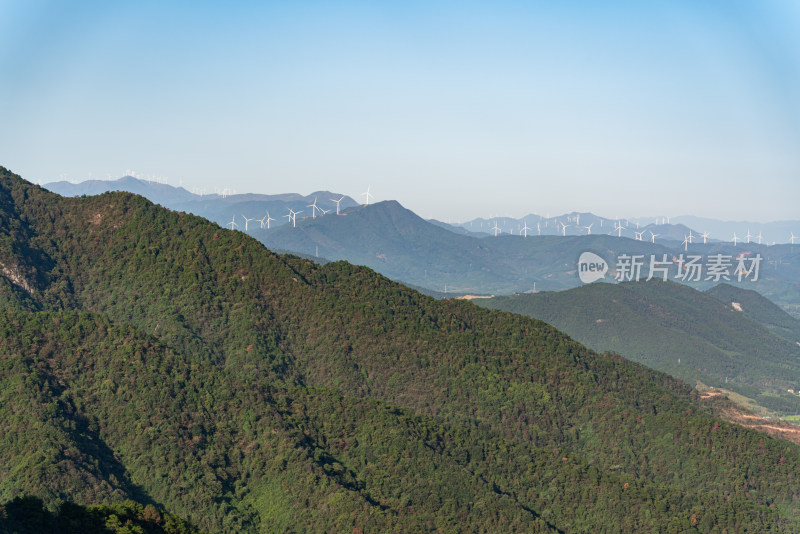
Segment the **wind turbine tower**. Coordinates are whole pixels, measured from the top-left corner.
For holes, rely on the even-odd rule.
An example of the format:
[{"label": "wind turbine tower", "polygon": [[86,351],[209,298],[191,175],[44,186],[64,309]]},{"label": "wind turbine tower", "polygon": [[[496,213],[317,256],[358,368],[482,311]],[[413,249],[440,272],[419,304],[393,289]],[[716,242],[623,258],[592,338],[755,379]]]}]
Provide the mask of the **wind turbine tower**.
[{"label": "wind turbine tower", "polygon": [[340,203],[345,197],[343,196],[337,200],[336,199],[332,199],[330,200],[336,204],[336,215],[340,215]]},{"label": "wind turbine tower", "polygon": [[261,219],[260,218],[261,225],[262,230],[266,224],[266,229],[270,229],[270,221],[274,221],[276,219],[271,218],[268,211],[267,210],[265,217]]},{"label": "wind turbine tower", "polygon": [[305,206],[308,207],[312,207],[312,219],[316,219],[316,210],[322,210],[316,205],[317,199],[317,197],[315,197],[314,202],[310,205]]},{"label": "wind turbine tower", "polygon": [[249,218],[244,215],[243,214],[243,218],[245,219],[245,232],[249,231],[248,230],[248,225],[250,221],[255,221],[259,219],[253,218]]},{"label": "wind turbine tower", "polygon": [[370,192],[371,185],[368,185],[368,190],[360,195],[365,196],[366,201],[365,202],[364,206],[368,206],[370,197],[374,198],[374,197]]},{"label": "wind turbine tower", "polygon": [[302,210],[297,212],[296,212],[290,208],[288,208],[288,209],[290,213],[289,214],[284,216],[285,217],[289,217],[292,223],[293,228],[296,227],[296,215],[297,215],[303,212]]}]

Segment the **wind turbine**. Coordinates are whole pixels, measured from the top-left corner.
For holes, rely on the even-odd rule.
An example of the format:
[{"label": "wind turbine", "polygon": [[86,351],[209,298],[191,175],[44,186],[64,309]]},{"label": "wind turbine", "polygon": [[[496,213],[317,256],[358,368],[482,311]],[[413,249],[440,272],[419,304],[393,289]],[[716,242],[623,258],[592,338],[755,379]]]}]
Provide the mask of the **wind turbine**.
[{"label": "wind turbine", "polygon": [[292,223],[294,229],[295,226],[296,228],[296,215],[297,215],[303,212],[302,210],[297,212],[293,211],[290,207],[288,209],[290,213],[289,214],[284,216],[285,217],[289,217]]},{"label": "wind turbine", "polygon": [[322,210],[316,204],[317,200],[317,197],[315,197],[313,204],[305,206],[308,207],[312,207],[312,219],[315,219],[316,210]]},{"label": "wind turbine", "polygon": [[340,215],[340,202],[346,197],[342,196],[339,200],[331,199],[332,202],[336,203],[336,215]]},{"label": "wind turbine", "polygon": [[537,231],[539,236],[541,236],[541,229],[540,222],[537,222]]},{"label": "wind turbine", "polygon": [[621,231],[628,228],[622,226],[621,222],[618,222],[615,226],[614,230],[618,231],[618,237],[622,238],[621,237]]},{"label": "wind turbine", "polygon": [[500,230],[500,229],[497,224],[497,222],[495,219],[495,223],[493,228],[490,228],[490,230],[494,230],[495,234],[495,237],[497,237],[498,233]]},{"label": "wind turbine", "polygon": [[738,246],[737,245],[739,239],[735,232],[734,231],[732,241],[733,239],[734,246]]},{"label": "wind turbine", "polygon": [[594,223],[590,223],[588,226],[584,227],[587,231],[587,235],[591,235],[591,227],[592,227]]},{"label": "wind turbine", "polygon": [[268,211],[267,211],[266,215],[264,218],[260,219],[261,224],[261,228],[263,229],[265,224],[266,224],[267,229],[270,229],[270,221],[274,221],[276,219],[271,218]]},{"label": "wind turbine", "polygon": [[707,231],[699,235],[703,238],[703,243],[704,245],[707,244],[707,239],[709,236],[708,232]]},{"label": "wind turbine", "polygon": [[249,231],[248,230],[248,225],[250,221],[255,221],[259,219],[253,218],[249,218],[244,215],[243,214],[243,218],[245,219],[245,232]]},{"label": "wind turbine", "polygon": [[371,185],[368,185],[368,190],[360,195],[365,196],[366,200],[364,206],[368,206],[370,197],[374,198],[374,195],[371,195],[370,191]]},{"label": "wind turbine", "polygon": [[239,227],[235,222],[235,215],[234,215],[231,222],[227,223],[226,226],[230,226],[231,231],[232,230]]},{"label": "wind turbine", "polygon": [[790,232],[791,236],[791,244],[794,245],[794,240],[799,238],[796,236],[794,236],[793,232]]},{"label": "wind turbine", "polygon": [[651,234],[651,242],[654,243],[655,243],[655,237],[659,236],[661,234],[654,234],[650,229],[649,231]]},{"label": "wind turbine", "polygon": [[685,237],[682,243],[680,244],[684,245],[684,250],[687,251],[688,251],[688,245],[689,243],[688,236],[685,236]]},{"label": "wind turbine", "polygon": [[747,241],[746,241],[748,245],[750,242],[751,237],[756,237],[751,235],[749,229],[748,229],[746,237]]},{"label": "wind turbine", "polygon": [[694,236],[692,234],[691,228],[690,230],[687,239],[689,244],[692,244]]},{"label": "wind turbine", "polygon": [[634,231],[635,236],[635,240],[643,241],[643,237],[644,231],[638,232]]},{"label": "wind turbine", "polygon": [[528,230],[532,230],[532,228],[527,227],[527,225],[526,221],[522,221],[524,222],[524,225],[522,229],[521,230],[525,239],[527,236],[527,232]]},{"label": "wind turbine", "polygon": [[566,234],[566,228],[572,225],[568,225],[562,222],[560,222],[558,223],[562,225],[562,236],[565,236]]},{"label": "wind turbine", "polygon": [[757,237],[758,242],[759,246],[762,242],[762,235],[761,231],[760,231]]}]

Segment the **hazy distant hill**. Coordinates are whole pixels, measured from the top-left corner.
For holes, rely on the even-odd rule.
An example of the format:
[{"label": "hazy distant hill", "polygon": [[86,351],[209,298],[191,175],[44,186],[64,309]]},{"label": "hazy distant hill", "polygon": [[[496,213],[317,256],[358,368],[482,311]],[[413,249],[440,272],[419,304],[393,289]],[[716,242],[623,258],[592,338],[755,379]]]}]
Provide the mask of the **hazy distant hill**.
[{"label": "hazy distant hill", "polygon": [[775,221],[764,223],[743,220],[737,221],[723,221],[715,219],[687,215],[672,218],[673,222],[681,223],[704,232],[708,232],[714,238],[731,241],[735,232],[740,240],[745,241],[749,230],[752,241],[757,242],[757,237],[760,233],[762,237],[761,242],[767,244],[777,243],[781,244],[790,243],[792,234],[796,237],[795,244],[800,245],[800,220]]},{"label": "hazy distant hill", "polygon": [[[260,227],[262,223],[256,219],[264,219],[268,211],[271,218],[270,227],[277,227],[288,224],[289,220],[286,216],[289,208],[297,212],[302,212],[300,217],[311,213],[312,209],[307,206],[316,201],[318,207],[330,213],[336,213],[336,203],[332,201],[340,199],[340,211],[359,204],[350,197],[328,191],[319,191],[306,195],[291,193],[270,195],[249,193],[241,194],[194,194],[182,188],[127,176],[114,181],[94,180],[78,183],[64,182],[54,182],[43,185],[49,190],[64,196],[95,195],[111,191],[125,191],[141,195],[153,202],[174,210],[195,214],[224,225],[233,220],[240,229]],[[251,219],[247,223],[245,217]]]},{"label": "hazy distant hill", "polygon": [[191,201],[195,196],[184,188],[171,186],[167,184],[143,180],[130,176],[125,176],[115,180],[92,180],[76,183],[61,181],[44,184],[45,188],[64,196],[96,195],[112,191],[125,191],[141,195],[155,203],[167,206],[176,203]]},{"label": "hazy distant hill", "polygon": [[491,234],[487,232],[471,231],[467,229],[462,226],[452,224],[444,222],[434,219],[429,219],[426,221],[432,224],[443,228],[460,235],[468,235],[476,237],[487,237]]},{"label": "hazy distant hill", "polygon": [[504,293],[531,289],[536,282],[540,289],[573,287],[577,282],[575,263],[582,250],[626,250],[643,253],[655,250],[668,254],[668,249],[642,242],[602,236],[568,237],[547,236],[537,237],[505,236],[480,238],[457,234],[424,220],[395,201],[385,201],[365,207],[349,209],[344,216],[300,220],[295,228],[287,226],[272,231],[258,230],[250,233],[272,248],[294,250],[331,259],[341,259],[370,267],[392,278],[420,286],[444,291],[446,285],[451,292]]},{"label": "hazy distant hill", "polygon": [[[527,236],[548,235],[582,236],[589,235],[610,235],[651,241],[652,237],[648,230],[652,230],[657,236],[657,243],[666,240],[676,240],[680,242],[689,231],[688,227],[678,224],[668,224],[665,217],[655,221],[651,218],[635,220],[622,218],[618,220],[602,217],[589,212],[572,212],[551,217],[532,214],[519,218],[501,216],[489,218],[479,218],[455,224],[455,226],[474,232],[481,232],[494,235],[496,225],[499,233],[513,235],[522,235],[527,227]],[[700,234],[696,230],[692,230],[695,236]]]},{"label": "hazy distant hill", "polygon": [[211,532],[297,531],[302,532],[643,532],[662,531],[797,532],[800,528],[797,483],[800,455],[796,446],[720,420],[681,382],[616,356],[596,354],[539,320],[479,308],[467,302],[426,298],[367,269],[339,262],[318,266],[304,259],[276,256],[252,238],[190,215],[168,211],[127,192],[74,199],[58,197],[0,168],[0,500],[2,504],[24,493],[42,498],[52,508],[62,501],[119,503],[129,498],[160,505]]},{"label": "hazy distant hill", "polygon": [[[707,240],[731,242],[735,232],[740,242],[745,242],[749,230],[752,242],[758,243],[758,235],[761,234],[761,244],[781,244],[790,243],[791,235],[795,236],[795,243],[800,244],[800,220],[780,221],[764,223],[741,221],[725,221],[694,216],[664,217],[649,217],[610,219],[587,212],[572,212],[550,217],[534,214],[519,218],[500,216],[488,218],[479,218],[456,224],[468,230],[493,233],[491,230],[496,223],[502,233],[519,235],[524,223],[530,228],[529,235],[587,235],[589,230],[585,227],[592,225],[591,234],[621,235],[623,237],[636,238],[636,232],[646,231],[643,239],[651,239],[650,229],[658,235],[657,240],[673,240],[682,241],[691,229],[694,237],[708,232]],[[620,232],[616,229],[619,224],[623,227]]]},{"label": "hazy distant hill", "polygon": [[[787,388],[800,389],[800,346],[774,334],[750,317],[773,321],[775,316],[784,327],[798,323],[774,305],[766,306],[765,299],[756,293],[731,287],[712,290],[713,296],[673,282],[652,281],[615,284],[597,283],[565,291],[499,297],[477,301],[477,305],[523,314],[546,321],[595,350],[614,352],[694,384],[698,381],[733,390],[768,408],[794,414],[800,407],[800,400],[786,393]],[[749,317],[717,299],[723,295],[735,294],[752,313]]]},{"label": "hazy distant hill", "polygon": [[[676,258],[681,254],[725,254],[732,258],[738,254],[762,254],[759,282],[746,281],[739,283],[744,287],[755,289],[773,298],[783,306],[800,305],[800,247],[745,245],[694,242],[686,251],[678,242],[671,242],[673,246],[605,235],[565,236],[521,236],[515,235],[489,236],[459,235],[422,219],[394,201],[350,208],[343,217],[329,216],[297,220],[297,228],[287,226],[271,231],[256,228],[248,232],[272,248],[297,251],[334,260],[341,259],[370,267],[396,280],[437,290],[461,293],[498,294],[530,291],[536,285],[537,290],[560,290],[580,285],[575,264],[582,251],[593,251],[612,262],[621,254]],[[713,286],[704,276],[696,286],[703,289]]]}]

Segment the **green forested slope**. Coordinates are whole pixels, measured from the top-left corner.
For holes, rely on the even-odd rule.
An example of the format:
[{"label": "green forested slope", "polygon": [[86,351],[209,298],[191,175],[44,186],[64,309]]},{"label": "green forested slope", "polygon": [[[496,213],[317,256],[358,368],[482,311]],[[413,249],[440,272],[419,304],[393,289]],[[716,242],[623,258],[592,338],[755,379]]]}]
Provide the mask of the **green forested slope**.
[{"label": "green forested slope", "polygon": [[593,284],[562,292],[497,297],[481,301],[481,306],[520,313],[546,321],[594,349],[613,351],[653,368],[667,372],[692,384],[697,381],[734,390],[768,408],[786,413],[795,413],[800,407],[800,400],[785,392],[789,388],[796,388],[800,377],[800,348],[794,343],[771,333],[766,327],[708,294],[672,282],[653,281],[618,284]]},{"label": "green forested slope", "polygon": [[206,530],[235,532],[468,531],[498,532],[701,531],[797,531],[800,525],[797,447],[712,418],[684,384],[618,357],[595,354],[542,322],[457,301],[434,301],[362,268],[339,262],[320,266],[298,258],[275,256],[245,234],[226,231],[201,219],[160,209],[134,195],[112,194],[80,199],[58,198],[3,170],[0,181],[3,224],[0,334],[0,503],[25,494],[39,497],[52,506],[66,499],[81,504],[119,503],[127,499],[164,508]]},{"label": "green forested slope", "polygon": [[765,326],[771,331],[793,343],[800,343],[800,320],[792,316],[770,300],[755,291],[739,288],[725,283],[714,286],[704,292],[730,306],[738,305],[745,316]]}]

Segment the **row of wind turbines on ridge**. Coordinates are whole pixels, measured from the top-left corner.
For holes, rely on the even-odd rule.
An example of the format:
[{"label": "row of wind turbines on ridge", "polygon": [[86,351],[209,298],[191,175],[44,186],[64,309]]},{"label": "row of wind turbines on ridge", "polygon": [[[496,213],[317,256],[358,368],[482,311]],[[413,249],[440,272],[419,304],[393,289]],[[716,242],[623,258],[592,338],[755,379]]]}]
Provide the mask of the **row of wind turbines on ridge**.
[{"label": "row of wind turbines on ridge", "polygon": [[[566,236],[566,229],[573,226],[577,229],[585,230],[587,235],[592,235],[592,227],[595,223],[580,227],[580,214],[576,214],[575,217],[567,217],[568,222],[575,222],[574,226],[555,219],[556,227],[560,229],[562,236]],[[744,241],[749,245],[753,239],[761,246],[763,238],[761,231],[757,235],[751,234],[749,228],[745,237],[740,239],[734,231],[731,240],[736,247],[740,241]],[[690,229],[688,235],[684,235],[684,239],[680,244],[686,249],[693,243],[695,238],[703,240],[705,245],[710,235],[707,231],[696,235]],[[634,231],[634,240],[645,241],[644,234],[649,233],[651,243],[655,243],[655,238],[661,236],[649,230]],[[616,231],[617,237],[622,238],[622,231],[628,229],[618,218],[614,223],[614,229],[610,236]],[[529,231],[534,229],[527,226],[527,222],[523,219],[523,226],[518,228],[519,234],[526,238]],[[498,219],[494,219],[494,225],[488,229],[493,232],[496,238],[503,230],[498,226]],[[790,241],[793,246],[796,240],[800,239],[800,236],[796,236],[790,231]],[[541,222],[537,222],[537,235],[542,236]],[[669,224],[668,218],[660,224]],[[549,225],[549,218],[545,220],[545,226]],[[637,229],[640,225],[636,223]],[[513,234],[513,230],[509,233]]]},{"label": "row of wind turbines on ridge", "polygon": [[[271,217],[268,210],[266,210],[266,215],[260,219],[258,218],[250,218],[245,215],[241,215],[244,219],[244,232],[248,231],[250,222],[259,222],[260,228],[269,230],[271,227],[270,222],[278,220]],[[317,205],[318,197],[314,197],[314,202],[306,207],[312,208],[312,213],[311,217],[315,219],[318,210],[323,216],[331,211],[323,208]],[[282,216],[290,219],[293,228],[296,227],[296,216],[304,212],[305,210],[295,211],[291,207],[287,208],[289,213]],[[336,204],[336,215],[341,215],[340,208],[340,203],[346,197],[343,195],[338,199],[330,199],[330,201]],[[232,220],[226,224],[231,230],[242,227],[236,221],[236,215],[233,215]],[[367,191],[360,196],[365,196],[365,206],[369,205],[370,198],[374,199],[374,195],[371,194],[370,189],[369,185]]]}]

